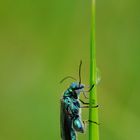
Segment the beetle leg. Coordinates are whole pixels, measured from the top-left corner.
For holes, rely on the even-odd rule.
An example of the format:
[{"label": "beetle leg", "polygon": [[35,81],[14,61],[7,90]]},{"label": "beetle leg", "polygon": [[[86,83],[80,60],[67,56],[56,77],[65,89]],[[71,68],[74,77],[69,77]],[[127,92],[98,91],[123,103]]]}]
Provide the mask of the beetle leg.
[{"label": "beetle leg", "polygon": [[81,117],[78,117],[74,119],[73,122],[73,128],[78,132],[84,133],[84,129],[85,131],[83,121],[79,118]]},{"label": "beetle leg", "polygon": [[90,120],[88,120],[89,123],[93,123],[97,125],[101,125],[100,124],[94,121]]},{"label": "beetle leg", "polygon": [[79,108],[96,108],[100,106],[98,105],[94,106],[82,106]]},{"label": "beetle leg", "polygon": [[[84,100],[79,99],[79,100],[82,104],[86,104],[89,105],[89,103],[82,101]],[[95,102],[95,100],[92,100],[92,104],[96,103]]]},{"label": "beetle leg", "polygon": [[83,104],[90,104],[83,101],[80,99],[78,100]]},{"label": "beetle leg", "polygon": [[100,124],[94,121],[88,120],[84,120],[83,122],[84,126],[86,123],[93,123],[97,125],[101,125]]}]

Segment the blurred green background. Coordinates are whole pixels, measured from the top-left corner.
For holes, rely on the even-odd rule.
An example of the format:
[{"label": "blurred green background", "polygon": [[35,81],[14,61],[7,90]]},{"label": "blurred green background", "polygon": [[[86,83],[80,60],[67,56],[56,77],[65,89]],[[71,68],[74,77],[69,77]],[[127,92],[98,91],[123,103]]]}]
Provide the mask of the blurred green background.
[{"label": "blurred green background", "polygon": [[[60,140],[59,115],[60,101],[63,91],[67,88],[71,81],[69,80],[62,84],[58,84],[60,80],[67,75],[71,75],[78,78],[78,68],[80,59],[83,59],[82,72],[82,82],[89,86],[89,58],[90,28],[91,0],[87,1],[83,0],[56,0],[52,1],[46,0],[35,1],[29,0],[15,0],[9,1],[0,1],[0,140]],[[99,112],[100,120],[100,140],[140,140],[140,135],[139,131],[140,123],[140,104],[139,100],[140,96],[139,92],[140,70],[140,52],[139,41],[140,32],[139,5],[136,0],[132,1],[106,1],[100,0],[96,2],[96,43],[97,65],[101,72],[102,79],[98,87],[98,99],[100,106]],[[78,135],[79,140],[85,140],[88,133]],[[83,110],[83,119],[87,119],[87,111]]]}]

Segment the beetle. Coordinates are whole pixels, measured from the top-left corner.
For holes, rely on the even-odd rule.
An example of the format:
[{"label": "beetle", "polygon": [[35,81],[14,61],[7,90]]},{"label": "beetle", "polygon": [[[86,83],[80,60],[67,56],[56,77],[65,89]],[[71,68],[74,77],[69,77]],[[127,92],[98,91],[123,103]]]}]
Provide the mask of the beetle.
[{"label": "beetle", "polygon": [[[86,103],[79,98],[81,92],[84,94],[85,98],[88,98],[85,93],[90,91],[93,89],[94,85],[92,85],[90,89],[88,91],[84,91],[84,89],[85,85],[81,83],[81,69],[82,61],[80,61],[79,70],[79,82],[72,82],[65,92],[64,93],[60,101],[61,105],[60,118],[61,139],[64,140],[76,140],[76,132],[84,133],[85,128],[84,121],[82,121],[81,114],[81,108],[89,108],[89,103]],[[61,83],[65,80],[69,78],[76,80],[76,79],[70,76],[68,76],[66,77],[59,82]],[[96,106],[92,106],[90,107],[95,108],[99,106],[97,105]],[[94,122],[92,123],[98,124],[98,123],[88,120],[90,122]],[[83,105],[84,103],[84,106],[81,106],[80,101]]]}]

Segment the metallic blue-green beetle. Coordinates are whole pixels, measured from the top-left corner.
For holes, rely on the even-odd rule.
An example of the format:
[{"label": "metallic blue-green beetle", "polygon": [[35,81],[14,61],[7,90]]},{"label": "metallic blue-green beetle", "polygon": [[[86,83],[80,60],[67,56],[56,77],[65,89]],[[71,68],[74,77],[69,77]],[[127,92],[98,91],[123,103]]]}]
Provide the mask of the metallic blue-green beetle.
[{"label": "metallic blue-green beetle", "polygon": [[76,140],[76,135],[75,131],[77,131],[83,133],[84,131],[84,126],[82,120],[81,122],[80,107],[79,99],[78,98],[81,91],[83,90],[84,86],[85,85],[80,85],[79,87],[79,83],[72,83],[69,88],[65,91],[62,99],[61,100],[61,136],[62,140]]},{"label": "metallic blue-green beetle", "polygon": [[[84,133],[84,124],[81,118],[81,108],[84,107],[88,108],[90,106],[82,106],[81,107],[80,102],[84,104],[88,104],[90,103],[86,103],[79,99],[79,96],[82,91],[84,94],[84,86],[85,85],[81,84],[81,75],[80,77],[81,66],[82,62],[81,61],[79,68],[79,82],[73,82],[64,93],[62,98],[61,101],[61,107],[60,118],[61,132],[61,136],[62,140],[76,140],[76,132]],[[75,79],[72,77],[68,76],[61,81],[63,81],[68,78],[70,78]],[[93,84],[92,87],[88,90],[90,91],[94,86]],[[93,107],[97,107],[99,106],[95,106]],[[86,98],[85,94],[84,95]],[[94,123],[96,123],[95,121]]]}]

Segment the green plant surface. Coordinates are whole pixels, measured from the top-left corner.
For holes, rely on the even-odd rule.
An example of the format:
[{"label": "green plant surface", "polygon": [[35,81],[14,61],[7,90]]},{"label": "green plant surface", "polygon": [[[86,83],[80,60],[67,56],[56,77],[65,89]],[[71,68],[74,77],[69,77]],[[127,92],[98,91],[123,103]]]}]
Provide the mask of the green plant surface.
[{"label": "green plant surface", "polygon": [[[91,9],[92,14],[91,15],[91,36],[90,53],[90,85],[95,85],[93,89],[93,90],[90,91],[90,97],[89,99],[90,105],[93,105],[93,100],[96,106],[97,102],[97,98],[96,89],[96,58],[95,41],[95,0],[92,0]],[[89,140],[99,140],[99,126],[97,124],[93,123],[89,123]],[[89,111],[89,120],[93,121],[98,123],[98,109],[96,108],[90,108]]]}]

